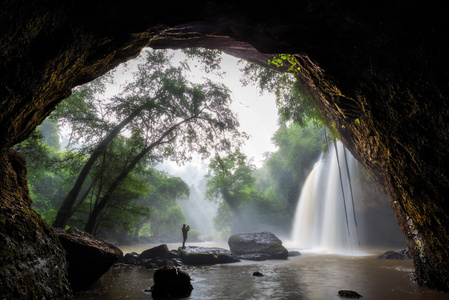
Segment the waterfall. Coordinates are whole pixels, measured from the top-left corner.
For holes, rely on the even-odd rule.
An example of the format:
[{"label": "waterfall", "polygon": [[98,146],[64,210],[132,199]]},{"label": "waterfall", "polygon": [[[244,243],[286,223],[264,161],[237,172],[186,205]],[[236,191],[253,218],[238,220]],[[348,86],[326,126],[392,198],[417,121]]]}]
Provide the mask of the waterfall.
[{"label": "waterfall", "polygon": [[[302,249],[321,252],[344,254],[355,254],[360,251],[357,228],[351,190],[351,183],[348,178],[358,178],[357,161],[343,146],[341,142],[337,142],[336,147],[330,147],[327,156],[322,155],[306,179],[299,198],[294,220],[291,239],[293,245]],[[338,149],[338,156],[335,150]]]}]

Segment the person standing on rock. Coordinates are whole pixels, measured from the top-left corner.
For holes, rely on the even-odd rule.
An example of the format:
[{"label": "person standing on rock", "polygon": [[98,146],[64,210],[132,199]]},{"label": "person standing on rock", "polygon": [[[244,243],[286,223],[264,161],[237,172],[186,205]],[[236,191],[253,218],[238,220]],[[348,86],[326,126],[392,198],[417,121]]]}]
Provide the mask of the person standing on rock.
[{"label": "person standing on rock", "polygon": [[182,248],[185,249],[185,243],[187,239],[187,236],[188,232],[190,229],[189,225],[183,224],[182,230],[183,238],[183,244]]}]

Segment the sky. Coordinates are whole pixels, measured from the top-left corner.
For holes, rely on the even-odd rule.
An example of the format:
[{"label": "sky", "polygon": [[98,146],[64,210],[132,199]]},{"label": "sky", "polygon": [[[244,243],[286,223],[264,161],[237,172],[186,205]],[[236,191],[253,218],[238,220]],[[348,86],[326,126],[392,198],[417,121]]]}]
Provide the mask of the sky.
[{"label": "sky", "polygon": [[[263,153],[268,152],[272,152],[276,150],[275,145],[271,142],[271,138],[278,127],[277,121],[278,117],[275,102],[275,95],[267,93],[261,94],[259,89],[255,85],[251,85],[244,87],[240,81],[242,74],[240,70],[244,64],[238,64],[238,59],[226,54],[222,54],[221,71],[225,73],[221,78],[204,72],[193,64],[189,66],[192,72],[190,79],[195,82],[201,81],[204,76],[216,82],[221,82],[229,88],[232,94],[232,108],[239,118],[240,126],[240,130],[245,132],[250,136],[241,150],[247,157],[252,159],[252,163],[257,167],[261,167],[264,159]],[[204,161],[199,157],[193,159],[191,163],[180,166],[173,162],[167,161],[157,167],[173,175],[181,177],[189,184],[197,184],[202,178],[207,171],[208,161]],[[116,84],[107,92],[111,94],[118,92],[120,84],[123,84],[131,75],[131,71],[124,72],[124,67],[120,65],[117,70],[115,79]],[[183,60],[184,54],[180,51],[175,51],[175,60]],[[128,64],[130,70],[135,63],[131,61]]]}]

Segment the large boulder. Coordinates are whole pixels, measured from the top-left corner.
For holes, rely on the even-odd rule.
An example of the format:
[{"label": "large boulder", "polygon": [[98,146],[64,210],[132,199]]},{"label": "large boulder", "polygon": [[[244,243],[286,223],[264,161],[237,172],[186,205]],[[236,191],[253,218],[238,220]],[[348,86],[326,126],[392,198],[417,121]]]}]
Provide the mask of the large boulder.
[{"label": "large boulder", "polygon": [[182,298],[189,297],[193,287],[190,282],[191,279],[188,273],[175,267],[160,267],[154,274],[154,284],[151,288],[151,291],[153,298],[171,298],[169,299],[178,298]]},{"label": "large boulder", "polygon": [[136,266],[143,267],[149,269],[153,269],[165,266],[169,267],[172,266],[177,266],[181,265],[181,261],[179,259],[179,254],[177,250],[169,250],[166,244],[162,244],[143,251],[140,255],[134,252],[128,253],[121,259],[116,262],[118,264],[123,264]]},{"label": "large boulder", "polygon": [[239,262],[240,260],[228,250],[221,248],[192,247],[184,248],[184,249],[180,247],[178,250],[182,263],[186,265],[220,264],[229,263]]},{"label": "large boulder", "polygon": [[157,246],[144,251],[138,256],[138,260],[148,259],[159,258],[166,259],[170,258],[170,252],[166,244],[162,244],[162,245]]},{"label": "large boulder", "polygon": [[88,287],[97,280],[111,267],[114,262],[123,256],[122,250],[107,242],[97,238],[87,232],[77,229],[71,228],[67,230],[54,228],[55,232],[66,251],[66,257],[69,265],[68,270],[68,277],[70,285],[74,291],[78,291]]},{"label": "large boulder", "polygon": [[231,252],[241,259],[252,260],[286,259],[288,258],[288,250],[282,245],[282,241],[276,237],[272,232],[261,232],[259,233],[244,233],[232,235],[229,239],[228,242]]}]

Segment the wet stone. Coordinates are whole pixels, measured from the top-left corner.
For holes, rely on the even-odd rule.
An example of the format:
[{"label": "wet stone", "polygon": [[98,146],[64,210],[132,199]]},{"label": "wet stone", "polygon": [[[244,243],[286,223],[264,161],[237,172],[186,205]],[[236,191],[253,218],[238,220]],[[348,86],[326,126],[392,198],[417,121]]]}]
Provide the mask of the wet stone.
[{"label": "wet stone", "polygon": [[151,289],[152,297],[155,299],[173,299],[189,297],[193,287],[191,284],[191,279],[188,273],[178,268],[174,267],[160,267],[154,274],[154,284]]},{"label": "wet stone", "polygon": [[352,290],[341,290],[339,291],[338,292],[338,296],[344,298],[360,298],[363,296]]}]

